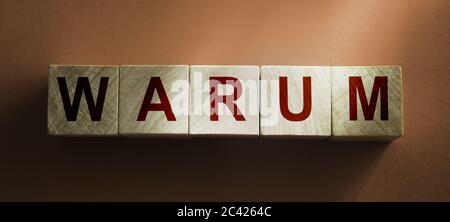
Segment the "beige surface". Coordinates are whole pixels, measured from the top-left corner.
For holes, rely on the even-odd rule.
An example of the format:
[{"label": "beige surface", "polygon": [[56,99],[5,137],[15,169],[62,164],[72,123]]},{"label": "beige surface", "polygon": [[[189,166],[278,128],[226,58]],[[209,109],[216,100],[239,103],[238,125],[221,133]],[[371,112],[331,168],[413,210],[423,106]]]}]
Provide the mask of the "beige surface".
[{"label": "beige surface", "polygon": [[[48,105],[47,126],[49,135],[63,135],[68,136],[72,135],[85,136],[109,136],[118,134],[118,66],[89,66],[53,65],[49,67],[48,86]],[[73,104],[75,90],[79,77],[88,77],[93,99],[97,105],[97,98],[101,77],[109,77],[100,121],[92,121],[86,100],[86,95],[83,90],[76,120],[77,121],[68,121],[61,97],[60,89],[57,80],[58,77],[64,77],[67,87],[70,99],[70,103]]]},{"label": "beige surface", "polygon": [[[401,71],[401,67],[338,67],[334,66],[332,69],[332,116],[333,135],[332,139],[365,140],[390,140],[395,139],[403,135],[402,75]],[[381,88],[377,96],[377,100],[373,120],[366,120],[364,117],[360,96],[358,92],[356,97],[357,105],[357,120],[350,120],[349,115],[349,77],[361,77],[367,101],[370,102],[375,77],[387,77],[387,90],[388,120],[382,120],[380,114]]]},{"label": "beige surface", "polygon": [[[189,66],[185,65],[171,65],[159,66],[120,66],[120,92],[119,96],[120,100],[119,117],[119,134],[127,136],[187,136],[188,130],[188,104],[189,86],[188,82],[189,70]],[[169,122],[164,111],[148,111],[145,121],[137,121],[138,116],[146,93],[149,82],[152,77],[159,77],[162,83],[168,99],[171,105],[171,109],[176,120]],[[151,102],[155,104],[161,103],[160,99],[155,89]]]},{"label": "beige surface", "polygon": [[[449,49],[450,17],[448,0],[375,0],[364,1],[356,0],[280,1],[276,0],[160,1],[124,1],[120,0],[90,1],[48,1],[2,0],[0,4],[0,64],[2,68],[0,87],[0,117],[2,144],[0,151],[0,199],[8,201],[32,200],[37,201],[60,200],[66,201],[159,200],[284,200],[379,201],[450,200],[450,124]],[[363,65],[401,65],[403,74],[404,110],[404,136],[390,143],[309,141],[299,140],[222,138],[181,140],[165,140],[113,138],[58,138],[48,136],[46,130],[48,64],[226,64],[331,65],[340,66]]]},{"label": "beige surface", "polygon": [[[194,65],[190,67],[190,102],[189,129],[189,136],[223,135],[228,136],[259,136],[259,68],[258,66],[212,66]],[[244,117],[245,121],[239,121],[232,115],[233,111],[222,102],[218,102],[218,121],[210,121],[211,112],[210,105],[210,77],[232,77],[238,79],[242,87],[240,96],[232,103],[237,105],[239,111]],[[225,95],[233,95],[233,87],[229,84],[218,84],[218,97]]]},{"label": "beige surface", "polygon": [[[260,132],[262,136],[288,136],[320,138],[326,138],[331,136],[331,67],[320,67],[280,66],[262,66],[261,69],[261,118],[260,124],[261,124]],[[296,114],[304,111],[303,82],[303,77],[311,77],[311,111],[307,119],[300,121],[290,121],[283,117],[280,110],[280,97],[279,80],[280,76],[287,77],[287,91],[289,112]]]}]

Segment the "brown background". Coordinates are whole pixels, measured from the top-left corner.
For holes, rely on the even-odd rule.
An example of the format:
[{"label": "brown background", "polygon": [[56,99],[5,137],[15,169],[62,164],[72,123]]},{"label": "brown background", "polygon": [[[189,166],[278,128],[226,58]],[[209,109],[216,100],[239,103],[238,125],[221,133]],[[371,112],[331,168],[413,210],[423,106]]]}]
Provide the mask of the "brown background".
[{"label": "brown background", "polygon": [[[0,37],[1,97],[0,200],[17,201],[84,201],[136,200],[140,201],[175,200],[261,200],[286,201],[314,200],[377,201],[450,200],[450,169],[449,116],[450,108],[449,41],[450,1],[357,1],[100,1],[2,1],[0,5]],[[391,143],[364,143],[285,140],[235,139],[155,140],[83,138],[54,138],[46,135],[47,68],[48,64],[207,64],[346,65],[399,65],[403,66],[405,136]]]}]

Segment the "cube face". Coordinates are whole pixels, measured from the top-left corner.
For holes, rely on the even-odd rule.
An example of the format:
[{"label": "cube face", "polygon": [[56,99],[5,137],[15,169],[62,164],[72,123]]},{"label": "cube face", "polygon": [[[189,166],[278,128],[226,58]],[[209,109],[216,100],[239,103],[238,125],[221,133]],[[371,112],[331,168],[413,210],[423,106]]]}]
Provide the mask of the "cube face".
[{"label": "cube face", "polygon": [[61,65],[51,65],[49,69],[48,108],[48,118],[47,122],[48,134],[53,135],[72,136],[111,136],[118,135],[118,66],[83,66]]},{"label": "cube face", "polygon": [[120,88],[119,129],[119,134],[126,136],[187,136],[188,132],[188,123],[189,73],[189,66],[185,65],[151,65],[147,66],[120,66]]},{"label": "cube face", "polygon": [[393,66],[382,66],[380,67],[332,67],[332,139],[367,140],[391,140],[403,136],[403,117],[401,68]]},{"label": "cube face", "polygon": [[297,66],[261,66],[261,107],[260,112],[261,120],[260,122],[261,126],[260,130],[261,136],[282,136],[308,138],[326,138],[331,136],[331,67]]},{"label": "cube face", "polygon": [[201,136],[214,135],[231,136],[235,135],[246,136],[259,136],[259,66],[190,66],[190,99],[189,134],[192,136]]}]

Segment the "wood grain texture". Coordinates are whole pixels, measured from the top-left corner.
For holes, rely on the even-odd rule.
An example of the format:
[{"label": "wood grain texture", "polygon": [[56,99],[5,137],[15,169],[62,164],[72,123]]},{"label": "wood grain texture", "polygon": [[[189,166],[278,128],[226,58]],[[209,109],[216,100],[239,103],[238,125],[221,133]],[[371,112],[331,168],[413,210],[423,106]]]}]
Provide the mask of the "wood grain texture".
[{"label": "wood grain texture", "polygon": [[[261,108],[260,112],[261,120],[260,122],[261,126],[260,130],[261,136],[283,136],[307,138],[326,138],[331,136],[331,67],[323,66],[261,66]],[[280,110],[280,98],[279,77],[287,77],[288,106],[291,113],[300,113],[304,108],[303,88],[304,89],[303,77],[311,77],[311,111],[307,119],[300,121],[290,121],[283,117]]]},{"label": "wood grain texture", "polygon": [[[72,135],[87,136],[111,136],[118,135],[118,66],[87,66],[65,65],[51,65],[49,69],[48,92],[48,114],[47,127],[49,135],[61,135],[68,136]],[[67,120],[57,79],[57,77],[65,77],[71,102],[72,104],[76,85],[79,77],[88,77],[94,100],[96,102],[101,77],[109,77],[103,109],[100,121],[92,121],[87,105],[85,94],[83,91],[76,121],[67,121]]]},{"label": "wood grain texture", "polygon": [[[397,66],[362,66],[358,67],[332,67],[332,140],[391,140],[403,136],[403,119],[402,88],[402,79],[401,68]],[[380,112],[380,94],[378,94],[373,120],[365,120],[361,106],[360,95],[357,95],[357,120],[350,120],[349,107],[349,76],[360,76],[365,89],[365,93],[368,101],[370,101],[374,80],[376,76],[386,76],[388,85],[388,120],[381,120]]]},{"label": "wood grain texture", "polygon": [[[189,134],[192,136],[222,135],[223,136],[255,136],[259,135],[259,66],[203,66],[190,66],[190,99]],[[229,110],[223,104],[219,103],[219,113],[219,117],[218,121],[210,121],[210,100],[209,77],[234,77],[240,80],[243,88],[241,96],[235,102],[245,118],[245,121],[237,121]],[[221,85],[217,88],[221,95],[231,95],[233,90],[231,87],[231,94],[228,86]]]},{"label": "wood grain texture", "polygon": [[[189,65],[150,65],[146,66],[120,66],[120,77],[119,134],[127,136],[187,136],[188,132],[188,104],[189,86],[188,82],[189,70]],[[148,111],[145,121],[136,121],[143,102],[151,77],[159,77],[162,83],[168,99],[171,105],[171,109],[176,119],[175,121],[168,121],[168,119],[163,111]],[[156,90],[154,91],[151,103],[162,103]]]}]

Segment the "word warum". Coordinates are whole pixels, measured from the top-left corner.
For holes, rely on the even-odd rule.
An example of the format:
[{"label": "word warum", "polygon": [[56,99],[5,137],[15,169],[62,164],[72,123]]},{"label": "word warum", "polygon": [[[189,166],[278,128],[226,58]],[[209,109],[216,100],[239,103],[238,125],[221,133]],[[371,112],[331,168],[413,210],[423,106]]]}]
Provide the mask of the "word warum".
[{"label": "word warum", "polygon": [[357,140],[393,140],[403,135],[402,76],[400,66],[223,66],[201,65],[123,65],[119,66],[75,65],[51,65],[49,69],[48,102],[48,135],[77,136],[177,137],[200,136],[250,136],[273,137],[295,137],[307,139]]}]

